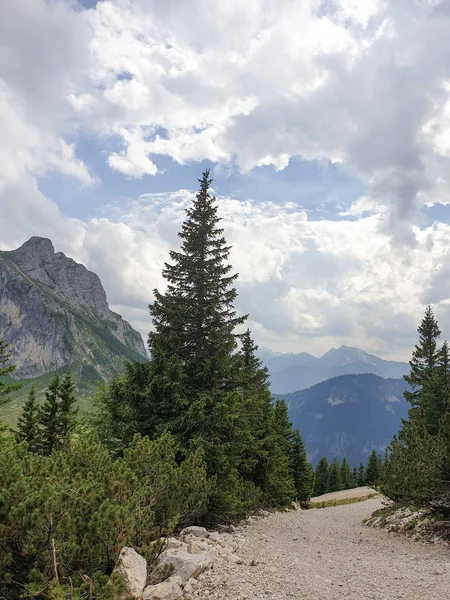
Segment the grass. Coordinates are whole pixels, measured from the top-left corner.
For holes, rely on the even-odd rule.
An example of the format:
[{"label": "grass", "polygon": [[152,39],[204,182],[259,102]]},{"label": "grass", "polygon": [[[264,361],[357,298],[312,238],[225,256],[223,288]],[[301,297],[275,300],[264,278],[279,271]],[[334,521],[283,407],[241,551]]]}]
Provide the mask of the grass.
[{"label": "grass", "polygon": [[355,498],[351,498],[335,499],[315,503],[311,502],[305,508],[315,509],[320,508],[325,508],[344,505],[357,503],[371,499],[378,496],[377,492],[368,495]]},{"label": "grass", "polygon": [[[49,373],[34,378],[20,381],[22,385],[21,389],[12,394],[10,400],[4,404],[0,404],[0,421],[9,427],[15,428],[17,420],[21,413],[22,409],[32,385],[35,385],[36,393],[39,404],[45,399],[45,392],[48,388],[50,382],[55,373]],[[96,387],[92,386],[92,390],[85,394],[76,393],[78,407],[81,415],[91,412],[96,409],[94,408],[92,397]],[[78,378],[75,370],[74,377],[74,382],[78,384]]]}]

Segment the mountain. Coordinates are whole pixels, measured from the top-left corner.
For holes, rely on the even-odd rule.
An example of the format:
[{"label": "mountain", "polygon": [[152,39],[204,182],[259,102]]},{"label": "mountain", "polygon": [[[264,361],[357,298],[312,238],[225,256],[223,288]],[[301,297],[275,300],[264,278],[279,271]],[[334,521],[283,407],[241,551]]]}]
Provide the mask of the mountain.
[{"label": "mountain", "polygon": [[316,357],[308,353],[304,352],[296,354],[292,353],[274,356],[267,358],[261,357],[271,374],[289,369],[293,367],[313,365],[316,362],[320,360]]},{"label": "mountain", "polygon": [[276,394],[289,393],[307,388],[337,376],[348,374],[360,374],[371,373],[384,378],[400,379],[410,370],[407,363],[381,359],[360,349],[343,346],[337,349],[331,349],[321,357],[317,358],[307,353],[293,354],[287,354],[267,359],[263,362],[269,368],[271,391]]},{"label": "mountain", "polygon": [[398,430],[402,419],[407,416],[407,404],[403,397],[403,392],[410,388],[403,379],[385,379],[373,374],[360,374],[358,375],[342,375],[320,383],[308,389],[281,395],[287,402],[291,419],[295,427],[300,430],[311,459],[315,462],[324,455],[329,459],[336,457],[341,459],[345,456],[352,466],[356,466],[361,462],[366,463],[370,451],[374,449],[382,453]]},{"label": "mountain", "polygon": [[117,375],[122,369],[124,360],[146,360],[147,356],[142,337],[127,321],[109,309],[105,291],[98,276],[62,253],[55,253],[52,243],[49,239],[33,237],[14,251],[0,251],[0,337],[11,344],[12,360],[17,366],[15,378],[32,378],[70,367],[80,386]]}]

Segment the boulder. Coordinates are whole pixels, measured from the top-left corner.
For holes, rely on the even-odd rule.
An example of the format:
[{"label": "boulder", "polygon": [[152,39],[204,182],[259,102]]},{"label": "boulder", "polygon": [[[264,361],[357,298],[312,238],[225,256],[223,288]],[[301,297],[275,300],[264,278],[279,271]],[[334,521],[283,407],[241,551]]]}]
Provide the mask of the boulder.
[{"label": "boulder", "polygon": [[176,553],[164,556],[157,566],[150,575],[149,582],[152,584],[157,584],[164,580],[168,575],[181,578],[183,586],[190,578],[197,578],[203,572],[212,567],[213,563],[213,557],[211,553],[191,554],[185,551],[180,551]]},{"label": "boulder", "polygon": [[114,573],[119,576],[122,580],[126,590],[126,595],[135,598],[140,599],[146,584],[147,576],[147,561],[132,548],[128,547],[123,547],[120,553],[118,563],[114,570]]},{"label": "boulder", "polygon": [[208,538],[210,534],[209,533],[206,528],[197,526],[191,526],[184,529],[180,532],[180,536],[185,537],[191,535],[195,537],[202,538]]},{"label": "boulder", "polygon": [[210,532],[208,540],[209,540],[217,544],[218,544],[226,539],[226,538],[223,534],[216,532]]},{"label": "boulder", "polygon": [[206,543],[204,542],[191,541],[187,546],[187,552],[190,554],[201,554],[210,550],[210,546]]},{"label": "boulder", "polygon": [[172,537],[171,537],[167,539],[167,544],[166,542],[165,550],[169,550],[181,548],[186,545],[182,541],[176,538]]},{"label": "boulder", "polygon": [[169,579],[165,582],[154,585],[147,586],[144,591],[142,597],[143,600],[177,600],[180,598],[182,598],[183,592],[182,588],[176,582]]}]

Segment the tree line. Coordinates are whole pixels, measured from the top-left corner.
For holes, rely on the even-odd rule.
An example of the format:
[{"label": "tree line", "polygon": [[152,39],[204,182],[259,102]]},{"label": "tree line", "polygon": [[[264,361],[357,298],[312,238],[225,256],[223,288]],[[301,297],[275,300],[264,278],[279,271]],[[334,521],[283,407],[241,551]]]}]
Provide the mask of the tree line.
[{"label": "tree line", "polygon": [[350,489],[367,485],[373,487],[377,485],[382,475],[385,464],[381,456],[373,449],[368,458],[367,466],[362,463],[357,467],[351,468],[344,457],[341,463],[336,457],[329,464],[325,456],[318,461],[315,471],[314,496],[319,496],[326,493]]},{"label": "tree line", "polygon": [[[211,526],[240,519],[263,507],[287,507],[295,500],[306,503],[313,492],[314,476],[300,433],[292,427],[284,400],[272,400],[268,385],[268,373],[256,355],[257,348],[245,323],[247,316],[238,314],[235,308],[237,276],[228,261],[230,251],[220,227],[216,200],[210,192],[209,170],[200,178],[200,189],[188,210],[180,232],[181,248],[171,253],[162,273],[167,285],[165,291],[154,290],[154,301],[149,305],[153,326],[148,342],[152,360],[146,363],[127,363],[123,374],[101,386],[96,396],[97,411],[88,423],[77,423],[73,382],[69,373],[52,379],[42,405],[37,404],[35,390],[31,390],[13,436],[3,428],[0,440],[0,595],[7,598],[110,598],[113,594],[106,584],[122,546],[133,546],[150,560],[159,552],[162,542],[155,541],[192,522]],[[0,343],[0,397],[5,401],[14,388],[5,377],[14,373],[6,344]]]}]

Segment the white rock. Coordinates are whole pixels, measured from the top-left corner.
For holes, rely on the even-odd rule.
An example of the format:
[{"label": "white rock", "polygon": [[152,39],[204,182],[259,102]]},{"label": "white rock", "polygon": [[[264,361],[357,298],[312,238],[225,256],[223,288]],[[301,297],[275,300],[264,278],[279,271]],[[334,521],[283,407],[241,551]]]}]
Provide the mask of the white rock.
[{"label": "white rock", "polygon": [[213,542],[218,544],[219,543],[220,543],[226,539],[226,536],[217,532],[211,532],[208,539]]},{"label": "white rock", "polygon": [[194,541],[191,541],[187,546],[187,552],[190,554],[201,554],[205,552],[209,551],[210,547],[207,543]]},{"label": "white rock", "polygon": [[184,537],[189,535],[193,535],[194,537],[203,538],[208,538],[210,534],[209,533],[206,528],[197,526],[192,526],[184,529],[180,532],[180,536]]},{"label": "white rock", "polygon": [[187,594],[192,594],[198,584],[197,580],[193,578],[190,578],[187,582],[184,588],[184,593]]},{"label": "white rock", "polygon": [[167,543],[165,549],[166,550],[176,549],[185,546],[184,542],[176,538],[172,537],[171,537],[167,539]]},{"label": "white rock", "polygon": [[183,585],[191,578],[196,578],[203,572],[212,567],[214,561],[212,553],[194,554],[190,554],[184,551],[182,551],[165,556],[159,563],[150,576],[150,583],[155,584],[160,582],[166,577],[169,572],[171,576],[177,576],[181,578]]},{"label": "white rock", "polygon": [[113,572],[121,577],[128,595],[134,598],[141,598],[147,579],[147,561],[132,548],[124,547],[120,553],[118,563]]},{"label": "white rock", "polygon": [[144,591],[142,597],[143,600],[177,600],[180,598],[182,598],[183,592],[182,588],[175,582],[169,579],[165,582],[155,585],[147,586]]},{"label": "white rock", "polygon": [[243,559],[238,556],[234,554],[231,553],[226,555],[226,559],[230,562],[236,564],[242,564],[244,563]]}]

